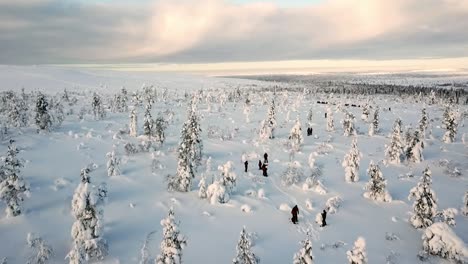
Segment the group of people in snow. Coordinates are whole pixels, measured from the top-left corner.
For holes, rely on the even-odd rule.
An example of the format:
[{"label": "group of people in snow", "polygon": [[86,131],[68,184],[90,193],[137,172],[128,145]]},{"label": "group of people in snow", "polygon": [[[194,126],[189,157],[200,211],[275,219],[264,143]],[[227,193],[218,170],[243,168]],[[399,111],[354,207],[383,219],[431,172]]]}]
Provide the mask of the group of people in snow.
[{"label": "group of people in snow", "polygon": [[[292,216],[291,221],[295,224],[299,223],[298,222],[298,219],[299,209],[297,205],[296,205],[292,208],[291,212]],[[327,225],[326,220],[327,213],[326,210],[323,210],[321,214],[321,223],[319,223],[321,227],[323,227]]]}]

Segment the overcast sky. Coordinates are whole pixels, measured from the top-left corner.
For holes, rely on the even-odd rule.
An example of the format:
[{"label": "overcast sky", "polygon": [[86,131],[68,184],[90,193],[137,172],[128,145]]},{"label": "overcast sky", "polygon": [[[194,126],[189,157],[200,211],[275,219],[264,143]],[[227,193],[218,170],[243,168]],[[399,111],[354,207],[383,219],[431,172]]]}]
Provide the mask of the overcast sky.
[{"label": "overcast sky", "polygon": [[361,60],[417,59],[430,58],[453,58],[468,57],[468,0],[261,0],[256,1],[238,0],[116,0],[0,0],[0,64],[124,63],[150,62],[155,63],[196,63],[334,59]]}]

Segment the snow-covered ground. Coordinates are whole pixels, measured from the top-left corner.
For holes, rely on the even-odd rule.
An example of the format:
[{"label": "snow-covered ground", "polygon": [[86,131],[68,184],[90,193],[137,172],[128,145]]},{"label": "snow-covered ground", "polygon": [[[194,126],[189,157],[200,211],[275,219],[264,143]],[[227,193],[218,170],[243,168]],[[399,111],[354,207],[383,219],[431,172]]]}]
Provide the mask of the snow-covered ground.
[{"label": "snow-covered ground", "polygon": [[[27,92],[41,90],[49,96],[62,95],[64,88],[78,100],[76,105],[64,104],[65,112],[74,109],[61,126],[52,128],[50,132],[37,133],[32,118],[28,128],[11,128],[0,145],[1,156],[6,154],[9,139],[14,139],[21,152],[17,155],[26,161],[20,173],[30,185],[31,196],[24,201],[25,213],[16,217],[6,217],[4,203],[0,203],[0,260],[6,256],[8,263],[26,263],[31,251],[27,245],[27,234],[33,231],[54,248],[55,255],[50,263],[66,263],[65,257],[72,247],[71,230],[74,219],[71,213],[72,196],[80,181],[80,169],[92,166],[91,182],[97,185],[104,181],[108,187],[108,201],[104,208],[104,237],[109,243],[109,254],[102,263],[139,263],[141,248],[148,233],[155,231],[147,247],[153,259],[159,254],[162,235],[161,221],[173,206],[181,233],[187,237],[187,245],[183,251],[183,263],[230,263],[236,255],[236,247],[243,225],[248,232],[254,232],[252,250],[260,259],[260,263],[292,263],[294,254],[300,250],[300,242],[310,235],[316,263],[346,263],[348,250],[352,250],[357,237],[364,237],[369,263],[419,263],[418,253],[423,247],[422,237],[425,230],[417,230],[409,223],[413,202],[408,200],[410,189],[416,186],[427,165],[432,172],[432,187],[437,196],[439,210],[452,207],[462,211],[464,194],[468,189],[468,141],[465,120],[460,120],[455,142],[447,144],[441,141],[446,129],[442,127],[443,104],[431,105],[391,96],[349,97],[343,101],[361,104],[368,98],[372,106],[380,106],[380,130],[373,136],[368,136],[369,124],[361,120],[362,108],[342,106],[356,116],[357,144],[361,157],[358,182],[347,183],[342,162],[351,147],[352,137],[344,136],[341,124],[344,114],[340,107],[332,106],[336,130],[328,133],[324,116],[329,105],[316,104],[317,97],[293,92],[276,94],[277,127],[274,139],[260,140],[259,135],[260,123],[265,119],[273,93],[261,90],[277,84],[256,81],[172,74],[104,71],[51,67],[0,66],[0,89],[20,93],[23,86]],[[143,84],[152,85],[160,95],[167,88],[167,99],[157,96],[151,112],[154,119],[160,111],[169,122],[164,144],[154,151],[125,155],[124,146],[127,142],[137,143],[145,137],[132,137],[118,133],[130,123],[129,112],[113,113],[108,110],[104,120],[95,121],[91,113],[92,92],[99,92],[105,104],[124,87],[129,91],[128,105],[132,106],[132,91],[140,91]],[[202,88],[203,92],[197,107],[202,129],[203,151],[202,165],[197,168],[190,193],[167,192],[166,175],[176,173],[177,151],[182,124],[186,121],[189,98]],[[401,118],[404,126],[417,127],[423,106],[427,108],[430,121],[423,152],[424,160],[419,163],[389,165],[383,164],[385,145],[390,143],[390,135],[395,118]],[[208,175],[207,184],[220,175],[217,167],[231,161],[238,183],[227,204],[210,204],[207,200],[198,198],[198,184],[202,174]],[[369,179],[366,171],[371,160],[378,164],[387,182],[387,189],[393,200],[387,203],[375,202],[364,197],[364,188]],[[311,172],[309,158],[315,159],[315,166],[321,169],[320,180],[327,192],[303,189],[303,184]],[[301,122],[304,141],[299,151],[291,156],[288,137],[297,116]],[[295,161],[304,174],[299,183],[291,186],[283,186],[281,178],[291,160]],[[343,201],[335,213],[328,212],[326,227],[320,227],[314,219],[326,206],[327,200],[338,196]],[[119,176],[107,176],[106,154],[114,149],[122,161]],[[468,241],[468,217],[458,213],[453,231],[465,245]],[[263,177],[257,164],[265,152],[269,155],[268,177]],[[137,107],[139,135],[143,134],[144,104]],[[311,107],[313,114],[313,136],[306,136],[307,117]],[[291,207],[299,206],[299,224],[291,224]],[[243,113],[247,93],[251,103],[249,123]],[[451,263],[436,257],[431,257],[428,263]],[[249,172],[244,172],[243,155],[249,160]],[[211,157],[211,173],[206,173],[206,160]],[[83,107],[87,111],[82,121],[77,116]],[[468,106],[456,105],[460,113],[466,113]],[[456,168],[462,175],[454,176],[447,172]],[[343,100],[336,95],[328,101],[338,103]],[[153,158],[161,165],[152,171]],[[233,92],[239,87],[240,98]]]}]

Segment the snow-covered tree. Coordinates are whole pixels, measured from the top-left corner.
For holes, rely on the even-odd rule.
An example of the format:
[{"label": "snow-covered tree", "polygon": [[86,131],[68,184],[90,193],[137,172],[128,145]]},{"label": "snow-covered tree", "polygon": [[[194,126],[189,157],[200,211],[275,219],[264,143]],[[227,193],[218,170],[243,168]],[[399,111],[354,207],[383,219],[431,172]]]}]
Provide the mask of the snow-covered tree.
[{"label": "snow-covered tree", "polygon": [[288,167],[281,177],[281,181],[284,186],[289,186],[293,184],[297,184],[302,181],[303,175],[303,171],[299,162],[297,161],[291,161],[288,165]]},{"label": "snow-covered tree", "polygon": [[158,114],[158,116],[155,121],[154,124],[154,139],[161,144],[163,144],[165,140],[165,130],[167,127],[167,121],[163,118],[162,114]]},{"label": "snow-covered tree", "polygon": [[237,178],[236,174],[232,171],[233,167],[233,164],[230,160],[223,165],[218,167],[218,169],[221,173],[221,184],[225,187],[227,192],[231,195],[236,186],[236,182]]},{"label": "snow-covered tree", "polygon": [[301,242],[301,246],[300,250],[296,253],[295,254],[293,260],[293,264],[313,264],[314,262],[314,258],[312,250],[312,244],[311,239],[307,238],[302,241]]},{"label": "snow-covered tree", "polygon": [[458,210],[455,208],[448,208],[438,212],[437,213],[435,217],[434,222],[438,221],[439,222],[444,222],[450,226],[456,226],[455,216],[458,214]]},{"label": "snow-covered tree", "polygon": [[446,223],[441,222],[435,223],[426,228],[422,236],[423,248],[422,252],[420,252],[419,256],[425,258],[429,254],[438,256],[446,259],[453,260],[457,263],[468,263],[468,249],[465,244]]},{"label": "snow-covered tree", "polygon": [[358,239],[354,242],[354,246],[352,250],[346,252],[349,264],[365,264],[368,262],[366,248],[366,242],[364,238],[362,237],[358,237]]},{"label": "snow-covered tree", "polygon": [[185,122],[182,128],[181,135],[181,139],[179,143],[178,152],[178,157],[177,170],[175,175],[169,175],[168,180],[168,189],[174,191],[187,192],[191,190],[192,179],[194,176],[193,162],[191,161],[194,159],[192,149],[191,151],[193,136],[190,130],[189,123]]},{"label": "snow-covered tree", "polygon": [[259,136],[261,140],[265,140],[271,138],[272,131],[270,126],[269,125],[266,120],[262,120],[260,124]]},{"label": "snow-covered tree", "polygon": [[19,151],[14,144],[14,140],[10,140],[10,142],[4,162],[0,169],[0,200],[4,201],[6,205],[6,210],[7,216],[12,216],[14,217],[20,215],[22,212],[22,204],[25,197],[29,196],[29,188],[28,184],[24,181],[20,174],[20,169],[23,165],[20,159],[16,158]]},{"label": "snow-covered tree", "polygon": [[333,131],[334,131],[335,127],[334,128],[334,123],[333,112],[331,108],[329,106],[327,109],[327,123],[326,130],[330,132]]},{"label": "snow-covered tree", "polygon": [[313,110],[312,106],[309,110],[307,117],[307,122],[308,128],[312,128],[313,120]]},{"label": "snow-covered tree", "polygon": [[51,106],[50,104],[51,111],[51,115],[53,122],[54,125],[58,127],[60,127],[65,119],[65,114],[63,105],[61,101],[62,100],[56,100],[53,103],[51,99]]},{"label": "snow-covered tree", "polygon": [[369,135],[372,136],[377,132],[379,131],[379,107],[377,107],[374,112],[374,114],[373,119],[371,123],[371,127],[369,129]]},{"label": "snow-covered tree", "polygon": [[221,182],[217,180],[208,186],[206,193],[207,197],[207,200],[211,203],[209,204],[226,203],[229,201],[230,197],[228,192],[227,192],[225,186],[220,183]]},{"label": "snow-covered tree", "polygon": [[96,120],[100,120],[104,119],[106,113],[104,108],[103,103],[100,96],[96,93],[93,94],[92,102],[92,106],[94,118]]},{"label": "snow-covered tree", "polygon": [[390,145],[386,146],[385,154],[387,162],[395,164],[399,164],[400,163],[403,156],[403,145],[401,135],[401,121],[398,117],[393,126],[393,130],[392,132]]},{"label": "snow-covered tree", "polygon": [[407,130],[406,139],[406,145],[404,150],[406,158],[409,162],[419,163],[420,162],[424,159],[423,154],[423,150],[424,144],[422,140],[421,141],[421,136],[418,130],[415,130],[413,134],[411,136],[411,132],[410,128],[408,132]]},{"label": "snow-covered tree", "polygon": [[342,123],[344,131],[344,136],[347,136],[356,135],[356,132],[354,124],[354,119],[355,119],[354,115],[350,112],[346,112],[344,119],[343,118]]},{"label": "snow-covered tree", "polygon": [[244,106],[243,112],[245,116],[245,121],[246,123],[250,123],[251,104],[251,102],[248,96],[249,95],[247,95]]},{"label": "snow-covered tree", "polygon": [[252,247],[252,243],[250,237],[250,236],[246,231],[244,226],[241,232],[239,240],[236,248],[237,250],[237,254],[235,258],[233,260],[233,264],[258,264],[260,261],[258,257],[253,253],[251,247]]},{"label": "snow-covered tree", "polygon": [[448,113],[444,114],[444,120],[443,120],[446,131],[443,137],[443,141],[446,143],[451,143],[455,141],[455,137],[457,132],[458,123],[457,122],[457,117],[456,112],[451,109],[452,108],[447,107],[448,109]]},{"label": "snow-covered tree", "polygon": [[130,114],[130,136],[135,137],[138,135],[138,123],[137,125],[138,119],[136,109],[132,109],[132,110]]},{"label": "snow-covered tree", "polygon": [[168,215],[165,219],[161,220],[161,224],[163,227],[163,238],[160,247],[161,253],[156,257],[155,264],[182,264],[182,251],[187,243],[187,239],[182,235],[180,233],[178,225],[175,220],[173,209],[171,208],[169,211]]},{"label": "snow-covered tree", "polygon": [[370,107],[368,103],[367,103],[365,104],[364,105],[362,111],[361,119],[366,122],[367,122],[370,114],[370,110],[369,109]]},{"label": "snow-covered tree", "polygon": [[128,103],[127,105],[128,97],[128,93],[125,87],[122,87],[121,91],[120,100],[120,107],[119,107],[121,112],[127,112],[128,110]]},{"label": "snow-covered tree", "polygon": [[121,158],[117,157],[115,150],[111,151],[113,152],[109,152],[106,154],[107,160],[108,158],[107,165],[107,172],[108,176],[115,176],[120,175],[120,169],[119,167],[120,163],[120,159]]},{"label": "snow-covered tree", "polygon": [[367,173],[369,177],[369,181],[366,185],[365,189],[368,191],[364,193],[364,197],[374,200],[384,202],[391,202],[392,198],[386,189],[386,181],[383,177],[383,175],[378,165],[371,161],[368,168]]},{"label": "snow-covered tree", "polygon": [[466,191],[464,196],[463,201],[462,213],[464,216],[468,216],[468,191]]},{"label": "snow-covered tree", "polygon": [[346,154],[342,163],[342,165],[345,169],[345,178],[347,182],[355,182],[359,181],[359,165],[361,157],[361,154],[357,147],[357,140],[355,137],[352,142],[352,145],[350,151]]},{"label": "snow-covered tree", "polygon": [[154,121],[151,114],[151,109],[150,105],[147,105],[145,111],[143,125],[143,134],[148,137],[152,137],[154,133],[153,134],[153,129]]},{"label": "snow-covered tree", "polygon": [[275,132],[274,134],[277,125],[276,116],[276,111],[275,98],[273,98],[270,104],[268,112],[267,119],[265,120],[265,124],[269,127],[270,135],[269,133],[269,138],[271,139],[275,138]]},{"label": "snow-covered tree", "polygon": [[27,243],[28,245],[34,252],[27,262],[27,264],[44,264],[48,263],[51,257],[53,257],[54,253],[52,247],[47,244],[41,237],[39,237],[32,233],[28,233],[27,236]]},{"label": "snow-covered tree", "polygon": [[291,130],[290,132],[289,139],[291,143],[291,146],[294,151],[299,151],[303,143],[304,139],[302,133],[301,122],[300,124],[299,118],[297,118],[295,124]]},{"label": "snow-covered tree", "polygon": [[432,105],[436,103],[436,95],[434,90],[431,90],[429,98],[429,104]]},{"label": "snow-covered tree", "polygon": [[431,172],[428,167],[423,171],[423,174],[417,186],[412,188],[408,197],[408,199],[415,199],[415,202],[413,204],[413,209],[414,213],[410,218],[410,223],[416,228],[425,228],[431,225],[435,216],[437,212],[437,199],[435,193],[431,188],[432,179],[431,178]]},{"label": "snow-covered tree", "polygon": [[421,109],[421,118],[419,122],[419,130],[422,135],[421,135],[424,139],[426,131],[429,125],[429,119],[428,114],[425,107]]},{"label": "snow-covered tree", "polygon": [[91,185],[90,176],[89,177],[90,170],[86,168],[81,170],[81,179],[80,183],[76,189],[72,201],[72,211],[75,221],[72,227],[71,234],[73,241],[73,247],[67,256],[71,264],[83,263],[83,259],[87,260],[94,259],[102,260],[108,254],[108,245],[106,240],[102,237],[103,233],[103,206],[107,197],[107,189],[105,185],[101,185],[97,188]]},{"label": "snow-covered tree", "polygon": [[51,122],[51,118],[48,111],[48,102],[47,102],[45,97],[42,93],[38,93],[37,99],[36,102],[36,111],[35,122],[39,129],[44,130],[49,130],[50,127],[52,123]]},{"label": "snow-covered tree", "polygon": [[190,160],[195,169],[201,162],[203,150],[203,144],[201,134],[202,131],[200,123],[200,119],[197,114],[196,107],[196,98],[193,98],[189,110],[188,116],[188,120],[184,124],[184,126],[187,131],[189,139],[188,144],[189,142],[189,146]]},{"label": "snow-covered tree", "polygon": [[198,185],[199,189],[198,196],[202,199],[206,199],[207,197],[206,180],[204,176],[202,176],[200,181]]}]

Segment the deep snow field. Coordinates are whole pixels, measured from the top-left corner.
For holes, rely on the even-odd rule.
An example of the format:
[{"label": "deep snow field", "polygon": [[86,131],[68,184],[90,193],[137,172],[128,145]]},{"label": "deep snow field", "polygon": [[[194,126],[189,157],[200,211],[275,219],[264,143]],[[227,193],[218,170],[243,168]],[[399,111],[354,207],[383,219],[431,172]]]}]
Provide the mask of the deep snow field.
[{"label": "deep snow field", "polygon": [[[50,132],[38,133],[32,117],[27,128],[11,128],[0,144],[0,155],[5,156],[9,139],[14,139],[20,151],[18,156],[26,161],[20,173],[30,185],[31,196],[24,201],[25,212],[17,217],[6,217],[4,203],[0,203],[0,260],[6,256],[8,263],[26,263],[31,252],[26,243],[27,234],[33,232],[42,237],[56,251],[51,263],[68,263],[64,259],[72,245],[70,231],[74,219],[71,213],[72,196],[80,181],[80,170],[92,164],[91,180],[93,184],[106,183],[109,191],[107,203],[104,207],[104,237],[109,243],[109,254],[102,263],[139,263],[141,248],[148,233],[154,231],[148,248],[153,259],[159,254],[162,235],[161,221],[172,206],[181,232],[189,240],[183,252],[183,262],[204,264],[231,263],[236,254],[236,246],[242,226],[254,233],[252,250],[260,259],[260,263],[292,263],[293,256],[300,248],[299,242],[310,233],[316,263],[347,263],[346,251],[352,249],[354,241],[360,236],[366,239],[369,263],[421,263],[417,256],[422,247],[422,230],[414,229],[409,222],[413,201],[408,200],[409,191],[416,185],[426,165],[432,172],[433,188],[437,196],[439,210],[454,207],[459,211],[453,230],[462,241],[468,243],[468,217],[462,215],[463,197],[468,188],[468,142],[462,142],[468,131],[462,114],[455,143],[443,143],[442,138],[445,130],[442,126],[443,104],[426,105],[426,99],[404,98],[382,95],[368,97],[352,95],[315,95],[281,91],[276,93],[277,127],[275,139],[260,140],[258,133],[261,121],[265,119],[273,93],[259,90],[279,84],[258,81],[158,73],[119,72],[50,67],[22,67],[0,66],[0,91],[12,90],[20,94],[22,86],[27,92],[40,90],[49,96],[61,95],[66,87],[70,97],[78,98],[77,105],[64,104],[66,111],[73,109],[60,127],[53,127]],[[167,88],[167,99],[157,96],[151,112],[154,119],[162,111],[169,122],[164,144],[156,150],[126,156],[123,146],[127,142],[137,143],[145,137],[132,137],[117,132],[130,124],[129,113],[113,113],[108,110],[105,119],[96,121],[90,111],[93,91],[101,95],[105,105],[124,85],[129,92],[128,105],[132,106],[131,97],[132,91],[140,91],[143,84],[152,85],[160,95]],[[177,149],[182,125],[186,120],[188,103],[183,94],[191,95],[203,89],[197,109],[201,122],[203,146],[203,160],[195,175],[191,192],[167,192],[166,175],[175,173],[177,164]],[[417,127],[423,106],[427,108],[430,121],[421,163],[383,164],[385,144],[389,144],[393,123],[399,116],[404,126]],[[212,161],[211,175],[219,177],[218,167],[231,160],[237,179],[237,185],[228,204],[210,204],[207,200],[198,198],[198,183],[203,172],[206,176],[206,161],[210,156]],[[347,184],[341,164],[351,145],[352,137],[344,136],[340,122],[344,117],[341,107],[355,114],[358,147],[362,154],[358,182]],[[373,136],[368,136],[368,124],[361,119],[362,108],[333,105],[335,131],[327,133],[325,114],[328,105],[316,104],[317,99],[339,104],[350,103],[363,104],[367,99],[373,107],[380,106],[380,130]],[[304,175],[300,184],[288,186],[281,185],[281,175],[286,171],[291,157],[288,145],[289,133],[297,117],[301,120],[304,142],[300,150],[291,158],[299,163]],[[366,171],[371,160],[379,164],[387,183],[387,189],[394,200],[390,203],[376,202],[363,197],[364,187],[369,180]],[[320,179],[327,193],[303,189],[302,184],[310,173],[309,159],[312,155],[321,171]],[[320,227],[314,217],[323,210],[328,199],[338,195],[343,200],[336,213],[329,213],[327,219],[328,226]],[[107,177],[106,156],[114,148],[122,160],[120,176]],[[269,177],[264,177],[256,164],[266,151],[269,156]],[[139,135],[143,133],[144,103],[137,107]],[[313,136],[306,136],[307,117],[310,107],[313,112]],[[292,225],[290,209],[297,204],[300,211],[298,225]],[[250,123],[243,113],[247,93],[251,101]],[[437,257],[431,257],[424,263],[452,263]],[[245,174],[242,159],[243,154],[249,158],[249,171]],[[82,121],[77,117],[82,106],[88,111]],[[162,166],[152,171],[153,155]],[[447,172],[456,167],[462,175],[454,176]],[[467,105],[456,105],[460,113],[468,111]],[[241,97],[228,98],[239,87]],[[211,184],[212,176],[206,181]]]}]

